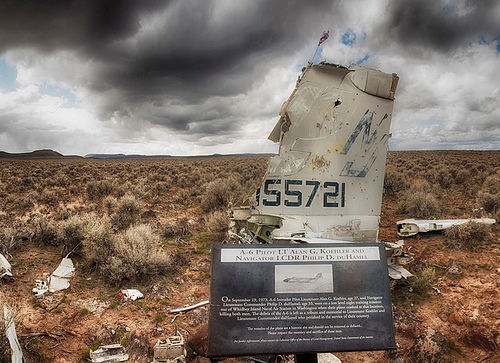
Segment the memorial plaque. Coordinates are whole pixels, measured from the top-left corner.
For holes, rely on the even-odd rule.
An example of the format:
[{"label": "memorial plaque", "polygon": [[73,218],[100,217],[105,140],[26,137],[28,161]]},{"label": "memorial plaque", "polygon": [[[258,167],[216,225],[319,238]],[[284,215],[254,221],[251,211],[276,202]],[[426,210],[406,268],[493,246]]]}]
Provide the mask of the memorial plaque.
[{"label": "memorial plaque", "polygon": [[264,354],[351,351],[389,349],[395,348],[391,301],[384,244],[378,243],[338,243],[332,244],[262,245],[213,245],[208,350],[208,356],[230,356]]}]

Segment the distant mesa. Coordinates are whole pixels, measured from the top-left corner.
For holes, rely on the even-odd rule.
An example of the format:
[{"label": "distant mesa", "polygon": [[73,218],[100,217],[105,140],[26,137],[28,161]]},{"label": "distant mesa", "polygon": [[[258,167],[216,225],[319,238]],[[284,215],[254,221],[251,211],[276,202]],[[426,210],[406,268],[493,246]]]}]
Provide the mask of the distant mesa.
[{"label": "distant mesa", "polygon": [[84,158],[97,159],[114,159],[133,158],[165,158],[172,157],[169,155],[152,155],[130,154],[124,154],[118,153],[120,154],[88,154],[84,156]]},{"label": "distant mesa", "polygon": [[56,158],[61,158],[65,157],[65,156],[58,152],[48,149],[43,149],[25,153],[10,153],[2,151],[0,151],[0,158],[51,158],[49,159]]},{"label": "distant mesa", "polygon": [[[169,154],[159,155],[124,154],[120,153],[114,154],[88,154],[84,156],[72,155],[65,155],[50,149],[43,149],[25,153],[9,153],[4,151],[0,151],[0,158],[21,159],[45,159],[68,158],[76,158],[99,159],[121,159],[144,158],[169,158],[176,157]],[[265,155],[267,154],[251,153],[229,154],[219,154],[206,155],[183,156],[187,158],[194,157],[212,157],[235,156],[246,156]]]}]

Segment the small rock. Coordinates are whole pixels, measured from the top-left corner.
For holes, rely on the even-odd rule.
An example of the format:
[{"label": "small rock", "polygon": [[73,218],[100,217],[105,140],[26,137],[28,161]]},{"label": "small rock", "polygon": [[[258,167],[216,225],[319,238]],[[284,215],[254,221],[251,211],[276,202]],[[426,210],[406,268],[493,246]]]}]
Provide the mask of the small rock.
[{"label": "small rock", "polygon": [[443,355],[443,348],[445,344],[445,337],[440,333],[430,328],[428,328],[423,334],[419,335],[415,341],[414,345],[410,348],[409,352],[409,356],[410,360],[414,363],[440,363]]},{"label": "small rock", "polygon": [[462,273],[462,268],[458,262],[452,260],[448,265],[446,272],[451,275],[455,277],[460,277]]},{"label": "small rock", "polygon": [[464,324],[464,320],[460,313],[459,313],[456,311],[454,311],[448,318],[448,322],[452,324],[460,326]]},{"label": "small rock", "polygon": [[46,294],[41,295],[37,298],[39,303],[41,307],[47,311],[51,311],[55,309],[62,301],[64,296],[62,293],[58,293],[50,294],[46,293]]}]

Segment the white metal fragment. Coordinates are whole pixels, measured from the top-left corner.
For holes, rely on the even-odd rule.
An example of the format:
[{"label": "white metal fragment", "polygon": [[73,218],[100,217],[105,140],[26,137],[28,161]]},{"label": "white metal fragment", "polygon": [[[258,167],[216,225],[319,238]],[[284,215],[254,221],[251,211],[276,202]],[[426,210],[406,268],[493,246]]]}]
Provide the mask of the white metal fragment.
[{"label": "white metal fragment", "polygon": [[1,254],[0,255],[0,278],[2,278],[5,276],[13,276],[11,272],[11,266],[7,259]]},{"label": "white metal fragment", "polygon": [[9,341],[12,353],[12,363],[23,363],[24,361],[23,355],[20,344],[18,340],[15,327],[14,320],[10,311],[4,303],[4,317],[5,329],[6,335]]},{"label": "white metal fragment", "polygon": [[38,296],[43,294],[49,290],[48,286],[46,282],[46,281],[41,280],[37,280],[35,281],[36,287],[32,289],[33,293],[35,293],[35,296]]},{"label": "white metal fragment", "polygon": [[69,282],[71,277],[72,277],[75,270],[72,260],[69,258],[63,258],[60,264],[54,272],[48,277],[49,291],[52,292],[58,291],[60,290],[69,288],[70,284]]},{"label": "white metal fragment", "polygon": [[172,313],[176,313],[191,310],[205,305],[209,304],[209,300],[207,300],[190,306],[179,308],[173,309],[169,311]]},{"label": "white metal fragment", "polygon": [[425,220],[407,219],[396,222],[397,226],[397,231],[398,235],[404,237],[413,236],[419,233],[425,232],[436,231],[441,231],[449,228],[455,225],[466,224],[464,223],[472,222],[486,224],[495,224],[497,220],[489,218],[481,218],[477,219],[457,219],[435,220]]},{"label": "white metal fragment", "polygon": [[128,354],[126,353],[126,349],[120,344],[112,344],[110,345],[105,345],[101,346],[95,351],[90,350],[90,357],[92,362],[95,363],[119,362],[128,360],[129,358]]},{"label": "white metal fragment", "polygon": [[120,291],[124,296],[124,297],[132,300],[133,301],[140,299],[144,297],[143,292],[142,294],[139,290],[133,289],[124,289]]}]

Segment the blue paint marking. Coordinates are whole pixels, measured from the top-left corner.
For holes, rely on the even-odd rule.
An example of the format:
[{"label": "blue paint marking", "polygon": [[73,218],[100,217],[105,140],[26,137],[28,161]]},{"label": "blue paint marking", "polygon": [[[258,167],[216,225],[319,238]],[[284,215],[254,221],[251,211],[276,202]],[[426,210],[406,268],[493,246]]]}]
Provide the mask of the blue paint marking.
[{"label": "blue paint marking", "polygon": [[[346,162],[339,176],[360,177],[365,177],[377,158],[378,146],[373,149],[372,145],[375,145],[378,138],[378,130],[376,129],[371,133],[371,129],[373,118],[375,112],[368,109],[358,123],[343,148],[340,154],[343,155],[347,155],[360,134],[362,134],[362,138],[360,148],[362,151],[364,148],[364,156],[367,156],[371,148],[373,150],[364,166],[360,170],[353,169],[354,161],[350,160]],[[384,121],[389,119],[389,115],[385,114],[377,125],[378,128]],[[383,142],[388,135],[383,135],[379,142]]]}]

